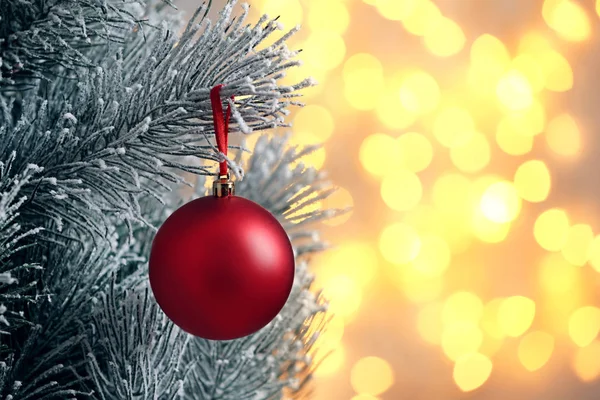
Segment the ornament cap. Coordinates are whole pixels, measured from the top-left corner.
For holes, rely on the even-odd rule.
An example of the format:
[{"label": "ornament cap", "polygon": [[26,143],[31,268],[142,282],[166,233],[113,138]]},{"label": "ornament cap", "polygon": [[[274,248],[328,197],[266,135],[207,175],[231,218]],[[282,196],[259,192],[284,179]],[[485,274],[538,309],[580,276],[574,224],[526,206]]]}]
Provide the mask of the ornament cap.
[{"label": "ornament cap", "polygon": [[226,175],[219,175],[218,179],[213,182],[213,195],[218,198],[230,196],[235,194],[235,186],[233,181],[231,179],[229,171]]}]

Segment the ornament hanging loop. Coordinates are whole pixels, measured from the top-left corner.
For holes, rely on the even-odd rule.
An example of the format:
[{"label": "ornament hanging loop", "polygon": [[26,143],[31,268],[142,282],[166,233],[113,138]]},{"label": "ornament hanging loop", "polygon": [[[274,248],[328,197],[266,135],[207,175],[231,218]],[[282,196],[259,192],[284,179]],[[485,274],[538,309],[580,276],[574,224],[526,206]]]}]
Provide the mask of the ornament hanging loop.
[{"label": "ornament hanging loop", "polygon": [[[227,157],[228,141],[228,134],[229,122],[231,114],[231,104],[228,105],[226,114],[224,116],[220,95],[220,91],[223,85],[216,85],[210,92],[210,97],[213,115],[213,120],[217,147],[220,153]],[[231,176],[227,166],[227,161],[224,160],[219,163],[219,172],[218,177],[213,183],[213,195],[217,197],[226,197],[235,194],[234,182],[231,180]],[[231,96],[232,101],[235,96]]]}]

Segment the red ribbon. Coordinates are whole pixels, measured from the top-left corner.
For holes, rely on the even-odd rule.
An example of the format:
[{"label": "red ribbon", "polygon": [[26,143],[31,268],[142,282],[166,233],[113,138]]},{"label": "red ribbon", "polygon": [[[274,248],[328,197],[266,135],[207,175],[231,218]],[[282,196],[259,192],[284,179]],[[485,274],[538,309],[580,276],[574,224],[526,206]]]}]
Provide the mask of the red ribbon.
[{"label": "red ribbon", "polygon": [[[231,104],[228,104],[226,115],[224,115],[220,94],[220,90],[224,85],[220,84],[211,89],[210,94],[211,106],[212,104],[213,119],[215,134],[218,150],[226,156],[228,148],[228,130],[231,113]],[[228,171],[227,166],[227,161],[219,162],[219,176],[226,176]],[[235,96],[230,96],[233,101]]]}]

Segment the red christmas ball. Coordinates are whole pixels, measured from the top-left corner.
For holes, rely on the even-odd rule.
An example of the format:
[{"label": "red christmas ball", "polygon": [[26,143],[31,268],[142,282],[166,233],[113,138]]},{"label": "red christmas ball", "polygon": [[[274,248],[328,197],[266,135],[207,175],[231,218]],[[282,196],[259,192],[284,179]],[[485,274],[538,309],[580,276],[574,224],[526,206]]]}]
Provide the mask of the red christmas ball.
[{"label": "red christmas ball", "polygon": [[209,196],[191,201],[174,212],[159,229],[153,241],[149,261],[149,276],[151,288],[160,307],[170,319],[184,331],[203,338],[215,340],[230,340],[254,333],[269,323],[283,307],[291,291],[295,268],[295,259],[290,241],[284,229],[272,214],[259,205],[247,199],[236,196],[219,197]]}]

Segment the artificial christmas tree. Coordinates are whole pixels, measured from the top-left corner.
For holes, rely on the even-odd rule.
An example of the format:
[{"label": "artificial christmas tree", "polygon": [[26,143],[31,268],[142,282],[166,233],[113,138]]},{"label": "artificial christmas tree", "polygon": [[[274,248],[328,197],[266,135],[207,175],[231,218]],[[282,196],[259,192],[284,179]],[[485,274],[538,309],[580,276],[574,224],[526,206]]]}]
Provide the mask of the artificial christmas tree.
[{"label": "artificial christmas tree", "polygon": [[[268,47],[260,43],[278,30],[279,24],[264,17],[253,25],[245,25],[247,5],[234,18],[235,1],[228,2],[214,25],[206,19],[207,5],[201,6],[180,35],[180,18],[169,1],[75,0],[1,0],[0,5],[0,273],[0,398],[15,400],[67,399],[205,399],[256,400],[300,397],[306,393],[313,366],[313,345],[324,322],[324,300],[309,290],[312,280],[307,268],[307,256],[325,247],[313,230],[313,223],[332,214],[329,210],[303,211],[333,191],[322,175],[298,162],[302,155],[315,149],[290,149],[284,137],[260,138],[245,168],[239,146],[227,157],[216,149],[209,92],[214,85],[223,84],[222,98],[237,97],[232,106],[230,130],[245,133],[281,126],[300,89],[312,84],[310,79],[289,87],[278,84],[286,69],[299,65],[284,44],[292,30]],[[192,199],[206,195],[205,177],[215,177],[218,162],[224,162],[238,179],[236,192],[270,211],[288,232],[295,256],[295,276],[289,299],[275,319],[258,333],[231,341],[212,341],[187,334],[171,322],[158,306],[149,287],[147,259],[156,230],[174,210]],[[195,175],[192,198],[181,188]]]}]

